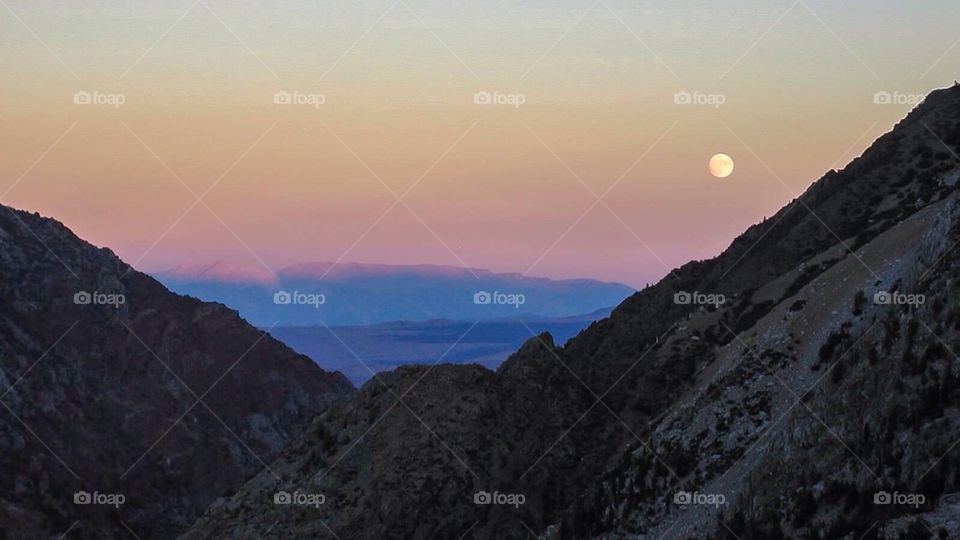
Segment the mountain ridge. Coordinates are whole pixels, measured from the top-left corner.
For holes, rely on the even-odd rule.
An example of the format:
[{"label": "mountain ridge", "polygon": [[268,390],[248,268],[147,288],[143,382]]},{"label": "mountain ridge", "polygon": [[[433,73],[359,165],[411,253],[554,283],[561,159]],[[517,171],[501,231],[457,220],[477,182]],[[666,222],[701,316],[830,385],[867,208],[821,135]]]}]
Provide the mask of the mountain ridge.
[{"label": "mountain ridge", "polygon": [[[78,537],[121,537],[135,530],[146,536],[170,536],[184,529],[213,498],[231,491],[307,427],[308,420],[354,388],[342,374],[326,372],[265,333],[255,330],[228,307],[175,295],[151,277],[131,269],[110,250],[89,245],[56,220],[4,206],[0,208],[0,379],[3,383],[0,446],[10,467],[1,480],[0,528],[13,537],[55,537],[67,532]],[[124,503],[113,507],[88,503],[97,493],[123,497]]]},{"label": "mountain ridge", "polygon": [[[347,263],[332,266],[328,263],[304,263],[287,267],[268,277],[265,269],[237,266],[229,262],[158,273],[154,276],[179,293],[232,306],[255,326],[356,326],[403,320],[422,321],[440,318],[469,321],[521,316],[563,317],[577,316],[619,303],[635,290],[623,284],[586,279],[553,279],[437,265],[375,265]],[[313,294],[317,301],[300,303],[288,298],[286,304],[275,295]]]},{"label": "mountain ridge", "polygon": [[[959,265],[948,246],[960,240],[954,186],[945,180],[960,165],[960,87],[938,90],[842,171],[830,171],[772,217],[747,229],[717,258],[685,264],[659,282],[636,293],[560,348],[546,335],[534,336],[494,373],[471,366],[407,366],[366,383],[355,396],[320,416],[310,432],[286,449],[274,464],[289,473],[278,483],[259,474],[233,496],[214,503],[186,536],[193,539],[225,534],[246,538],[262,533],[257,523],[280,521],[279,535],[319,535],[325,527],[352,538],[429,537],[522,538],[533,532],[548,538],[625,538],[662,531],[698,510],[677,502],[678,493],[695,491],[722,477],[769,429],[824,456],[821,464],[789,446],[770,453],[745,475],[744,487],[730,493],[729,506],[714,508],[688,537],[732,538],[831,537],[890,538],[918,524],[902,516],[932,519],[932,509],[870,505],[867,497],[879,488],[912,489],[898,471],[919,469],[918,450],[903,435],[905,426],[859,397],[871,365],[896,366],[907,374],[888,378],[909,403],[931,392],[930,381],[936,381],[942,406],[922,413],[928,416],[960,406],[949,372],[960,366],[934,348],[935,339],[891,331],[895,324],[916,329],[925,318],[951,341],[953,331],[929,318],[928,307],[869,305],[866,295],[880,285],[898,289],[920,270],[912,250],[931,245],[921,260],[945,265],[937,274],[924,267],[931,307],[943,313]],[[843,483],[828,485],[824,477],[835,471],[853,471],[861,467],[842,445],[816,444],[760,420],[782,412],[783,391],[769,374],[758,387],[743,384],[768,371],[783,375],[820,414],[839,408],[846,413],[840,429],[850,441],[864,438],[847,415],[863,415],[872,430],[895,442],[880,446],[868,438],[856,447],[873,462],[888,463],[878,484],[860,474],[843,474]],[[811,320],[802,335],[771,337],[781,344],[748,354],[739,350],[775,321],[780,328],[812,304],[812,298],[852,306],[857,323],[838,313]],[[315,509],[271,505],[269,496],[278,489],[327,492],[328,504]],[[808,495],[828,489],[849,494],[847,504],[861,510],[838,518],[829,505],[810,505]],[[852,333],[868,320],[887,329],[876,352],[859,351]],[[473,503],[479,492],[521,493],[526,503],[513,507]],[[683,291],[723,294],[728,302],[708,308],[674,300]],[[887,281],[874,278],[860,251],[902,254],[882,263]],[[701,394],[700,423],[676,422],[686,398]],[[831,437],[796,408],[783,424]],[[830,371],[830,392],[808,386],[811,371]],[[931,501],[950,489],[959,490],[952,463],[943,475],[953,484],[928,491]],[[840,347],[877,360],[839,363]],[[749,399],[742,407],[738,396],[721,396],[727,378]],[[838,290],[822,295],[823,279],[838,273]],[[871,282],[854,286],[850,272],[866,269]],[[914,349],[927,346],[927,364],[918,372]],[[960,432],[939,425],[937,440],[960,437]],[[757,489],[768,494],[754,507],[743,503]],[[802,460],[802,468],[776,468],[777,462]],[[948,213],[943,220],[930,219],[931,208]],[[795,488],[791,493],[776,490],[782,484]],[[960,317],[952,307],[947,322]],[[952,527],[942,520],[930,527]]]},{"label": "mountain ridge", "polygon": [[147,273],[160,279],[195,281],[201,280],[220,281],[231,281],[255,283],[275,283],[278,276],[304,277],[317,277],[329,275],[331,279],[361,276],[366,274],[379,275],[395,273],[404,273],[439,276],[451,276],[468,277],[474,274],[509,278],[566,283],[597,283],[630,287],[622,283],[591,278],[555,278],[543,276],[528,276],[521,272],[493,271],[488,269],[435,264],[403,264],[307,261],[284,266],[275,273],[262,265],[246,264],[221,259],[209,263],[183,264],[162,270]]}]

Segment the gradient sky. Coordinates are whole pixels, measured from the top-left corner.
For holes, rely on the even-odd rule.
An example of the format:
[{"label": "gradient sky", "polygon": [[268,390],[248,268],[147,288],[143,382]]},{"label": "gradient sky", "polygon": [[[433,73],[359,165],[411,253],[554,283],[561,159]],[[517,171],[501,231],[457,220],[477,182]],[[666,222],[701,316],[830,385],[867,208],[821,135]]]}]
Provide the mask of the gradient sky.
[{"label": "gradient sky", "polygon": [[[0,0],[0,202],[55,217],[91,242],[109,247],[145,271],[222,259],[278,268],[305,260],[462,265],[556,277],[594,277],[641,286],[686,261],[715,255],[746,227],[772,214],[830,168],[841,167],[908,112],[910,105],[875,105],[874,92],[924,93],[960,78],[960,4],[955,1],[676,1],[507,2],[389,1],[364,2],[90,1],[78,6],[59,1]],[[320,107],[275,105],[272,94],[280,90],[326,96]],[[124,94],[122,107],[74,105],[75,91]],[[707,160],[716,152],[729,153],[737,163],[733,176],[719,181],[708,174]],[[521,107],[474,105],[477,90],[526,96]],[[674,105],[675,91],[724,95],[722,107]]]}]

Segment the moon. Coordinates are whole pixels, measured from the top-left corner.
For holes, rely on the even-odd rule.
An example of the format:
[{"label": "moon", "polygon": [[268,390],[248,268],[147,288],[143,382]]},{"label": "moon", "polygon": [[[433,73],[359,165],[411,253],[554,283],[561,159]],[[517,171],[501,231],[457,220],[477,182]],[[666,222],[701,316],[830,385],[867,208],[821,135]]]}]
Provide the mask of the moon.
[{"label": "moon", "polygon": [[709,171],[714,177],[721,178],[725,178],[731,175],[734,169],[734,163],[731,157],[723,153],[719,153],[711,157],[709,164]]}]

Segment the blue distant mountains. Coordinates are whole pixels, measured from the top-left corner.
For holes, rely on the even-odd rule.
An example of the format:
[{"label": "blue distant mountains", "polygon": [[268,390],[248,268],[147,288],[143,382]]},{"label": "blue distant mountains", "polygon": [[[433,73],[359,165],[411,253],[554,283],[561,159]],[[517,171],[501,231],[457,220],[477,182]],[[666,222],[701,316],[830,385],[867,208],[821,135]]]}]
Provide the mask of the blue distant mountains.
[{"label": "blue distant mountains", "polygon": [[521,317],[557,318],[579,316],[617,305],[636,290],[626,285],[586,279],[557,280],[475,269],[430,265],[407,266],[351,263],[304,263],[285,268],[275,274],[263,267],[221,262],[200,266],[182,266],[152,275],[173,291],[205,300],[220,302],[238,311],[248,321],[257,326],[265,327],[366,325],[396,321],[431,321],[441,319],[460,321],[479,321]]},{"label": "blue distant mountains", "polygon": [[371,378],[373,373],[392,370],[404,364],[477,363],[494,370],[526,341],[543,332],[549,332],[558,344],[565,342],[595,321],[607,317],[611,310],[605,309],[579,316],[558,318],[513,318],[467,322],[444,320],[381,323],[367,326],[312,327],[274,327],[270,333],[293,349],[312,358],[318,365],[326,370],[342,372],[358,387]]}]

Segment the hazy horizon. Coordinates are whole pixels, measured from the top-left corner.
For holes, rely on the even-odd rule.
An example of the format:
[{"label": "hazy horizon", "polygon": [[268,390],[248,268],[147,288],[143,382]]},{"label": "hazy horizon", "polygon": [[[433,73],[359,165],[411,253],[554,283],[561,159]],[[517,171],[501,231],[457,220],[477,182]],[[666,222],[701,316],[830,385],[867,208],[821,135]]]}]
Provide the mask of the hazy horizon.
[{"label": "hazy horizon", "polygon": [[[316,265],[327,265],[333,267],[363,267],[370,268],[383,267],[395,269],[406,268],[432,268],[438,271],[451,270],[462,270],[466,272],[487,272],[498,275],[515,275],[533,279],[547,279],[556,281],[573,280],[605,281],[586,277],[556,278],[531,273],[525,275],[519,272],[501,271],[494,271],[488,268],[474,267],[465,267],[448,264],[420,263],[412,264],[399,264],[376,262],[364,262],[349,260],[345,260],[337,262],[320,260],[302,260],[283,266],[264,266],[255,262],[243,263],[236,261],[220,259],[202,262],[180,264],[168,267],[148,268],[137,268],[145,273],[153,275],[167,274],[173,272],[197,273],[201,271],[216,269],[248,271],[251,276],[254,272],[265,278],[275,278],[284,271],[303,266]],[[614,281],[606,281],[610,283],[625,284]]]}]

